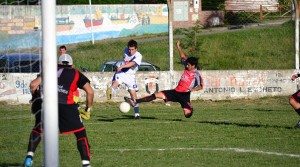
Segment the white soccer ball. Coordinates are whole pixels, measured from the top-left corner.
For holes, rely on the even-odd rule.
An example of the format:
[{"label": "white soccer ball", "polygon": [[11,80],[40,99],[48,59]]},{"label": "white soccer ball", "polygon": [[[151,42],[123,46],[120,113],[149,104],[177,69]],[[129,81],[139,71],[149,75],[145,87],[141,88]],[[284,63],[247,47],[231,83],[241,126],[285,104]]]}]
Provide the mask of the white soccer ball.
[{"label": "white soccer ball", "polygon": [[126,102],[122,102],[121,104],[120,102],[119,108],[120,112],[124,113],[128,113],[130,110],[130,105]]}]

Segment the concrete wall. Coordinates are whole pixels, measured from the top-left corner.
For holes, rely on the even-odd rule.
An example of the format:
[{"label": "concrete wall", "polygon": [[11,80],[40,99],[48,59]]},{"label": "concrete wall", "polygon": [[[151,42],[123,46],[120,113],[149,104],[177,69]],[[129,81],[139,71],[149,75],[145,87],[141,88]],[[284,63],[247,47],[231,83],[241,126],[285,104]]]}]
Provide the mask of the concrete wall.
[{"label": "concrete wall", "polygon": [[[239,71],[231,70],[229,71],[200,71],[203,77],[205,85],[203,90],[197,92],[193,92],[191,96],[191,100],[229,100],[249,98],[259,98],[267,96],[285,96],[290,95],[296,91],[296,83],[291,81],[290,78],[294,71],[295,70],[243,70]],[[31,97],[29,89],[29,82],[36,77],[36,74],[1,74],[0,83],[0,101],[17,104],[28,103]],[[137,96],[142,97],[151,94],[156,91],[174,88],[177,84],[177,82],[171,83],[171,74],[167,71],[162,71],[160,72],[138,72],[137,75],[138,86],[140,90]],[[85,73],[91,81],[91,85],[95,91],[95,102],[106,102],[106,97],[105,92],[107,87],[110,86],[113,73],[108,72],[104,73],[94,72],[96,73]],[[113,96],[112,101],[118,102],[119,101],[123,101],[123,97],[129,95],[126,90],[125,86],[122,84]],[[174,71],[174,81],[178,81],[181,77],[182,71]],[[80,101],[85,99],[85,95],[81,90],[80,95]]]},{"label": "concrete wall", "polygon": [[274,12],[278,11],[279,0],[226,0],[225,3],[225,10],[233,11],[244,10],[242,11],[253,12],[259,12],[260,10],[260,5],[262,5],[263,10],[266,11],[270,11]]}]

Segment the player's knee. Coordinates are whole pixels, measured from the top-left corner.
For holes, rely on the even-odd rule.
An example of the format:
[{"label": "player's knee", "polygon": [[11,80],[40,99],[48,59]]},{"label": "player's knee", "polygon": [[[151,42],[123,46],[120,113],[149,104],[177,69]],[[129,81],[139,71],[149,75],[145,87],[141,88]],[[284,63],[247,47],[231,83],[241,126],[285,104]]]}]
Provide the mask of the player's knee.
[{"label": "player's knee", "polygon": [[42,133],[42,129],[39,127],[35,127],[32,129],[32,133],[41,134]]},{"label": "player's knee", "polygon": [[193,114],[193,109],[184,109],[184,114],[186,118],[190,118]]},{"label": "player's knee", "polygon": [[84,130],[82,130],[78,132],[74,133],[78,141],[79,138],[83,138],[87,137],[85,128]]},{"label": "player's knee", "polygon": [[295,110],[299,108],[300,108],[300,103],[295,99],[291,96],[289,102],[289,103]]},{"label": "player's knee", "polygon": [[295,110],[298,115],[300,115],[300,108],[296,109]]},{"label": "player's knee", "polygon": [[294,105],[292,104],[296,101],[292,98],[292,95],[289,100],[289,104],[292,105]]}]

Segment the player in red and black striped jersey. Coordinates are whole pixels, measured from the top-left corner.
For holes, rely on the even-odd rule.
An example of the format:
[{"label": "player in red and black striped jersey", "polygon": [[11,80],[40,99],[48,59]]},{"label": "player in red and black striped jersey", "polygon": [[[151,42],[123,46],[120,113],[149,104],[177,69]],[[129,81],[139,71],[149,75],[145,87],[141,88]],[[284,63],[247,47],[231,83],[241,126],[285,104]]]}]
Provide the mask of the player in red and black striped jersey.
[{"label": "player in red and black striped jersey", "polygon": [[198,59],[194,57],[191,57],[187,58],[182,50],[180,46],[180,41],[177,41],[177,46],[180,56],[185,67],[185,69],[178,84],[176,88],[171,90],[164,90],[153,94],[149,96],[138,99],[134,99],[126,97],[124,97],[125,101],[129,102],[131,105],[135,105],[136,103],[147,102],[155,100],[157,98],[162,99],[166,102],[170,101],[174,102],[178,102],[180,103],[186,118],[190,118],[192,116],[193,112],[193,108],[190,102],[190,95],[192,91],[197,91],[203,89],[203,81],[201,76],[198,70],[197,71],[198,63]]},{"label": "player in red and black striped jersey", "polygon": [[[89,113],[91,109],[93,101],[94,96],[94,92],[90,84],[89,79],[80,72],[73,67],[73,61],[70,55],[64,54],[59,57],[57,76],[58,74],[58,98],[59,120],[59,129],[61,134],[75,134],[77,141],[77,147],[80,153],[82,163],[84,167],[90,167],[90,148],[85,128],[82,122],[78,109],[78,104],[74,100],[74,93],[78,88],[83,89],[86,93],[86,112]],[[41,121],[41,112],[36,112],[40,115],[36,115],[36,123],[31,133],[28,146],[27,155],[23,166],[32,166],[32,160],[36,149],[41,139],[42,128]],[[30,86],[34,98],[35,96],[35,92],[39,92],[39,86],[41,83],[41,77],[38,76],[35,80],[32,81]],[[41,110],[41,105],[35,105],[31,110]],[[33,105],[38,104],[33,101]]]},{"label": "player in red and black striped jersey", "polygon": [[[291,95],[290,98],[289,102],[290,104],[300,117],[300,90],[298,90],[298,91]],[[291,80],[293,81],[297,79],[299,76],[300,78],[300,74],[294,74],[293,76],[292,74]],[[300,128],[300,121],[298,121],[298,122],[295,126],[296,128]]]}]

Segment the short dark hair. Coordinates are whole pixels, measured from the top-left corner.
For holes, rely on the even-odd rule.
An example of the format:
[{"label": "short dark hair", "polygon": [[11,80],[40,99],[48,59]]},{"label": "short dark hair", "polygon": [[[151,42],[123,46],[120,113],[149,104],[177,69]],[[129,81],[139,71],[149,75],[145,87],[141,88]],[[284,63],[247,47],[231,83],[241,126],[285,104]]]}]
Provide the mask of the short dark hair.
[{"label": "short dark hair", "polygon": [[134,40],[130,40],[127,45],[129,47],[133,47],[137,48],[137,46],[138,46],[136,41]]},{"label": "short dark hair", "polygon": [[196,68],[198,68],[198,58],[194,57],[188,57],[185,62],[191,64],[191,65],[195,65]]},{"label": "short dark hair", "polygon": [[63,45],[58,48],[60,49],[65,49],[66,51],[66,47],[67,46]]}]

